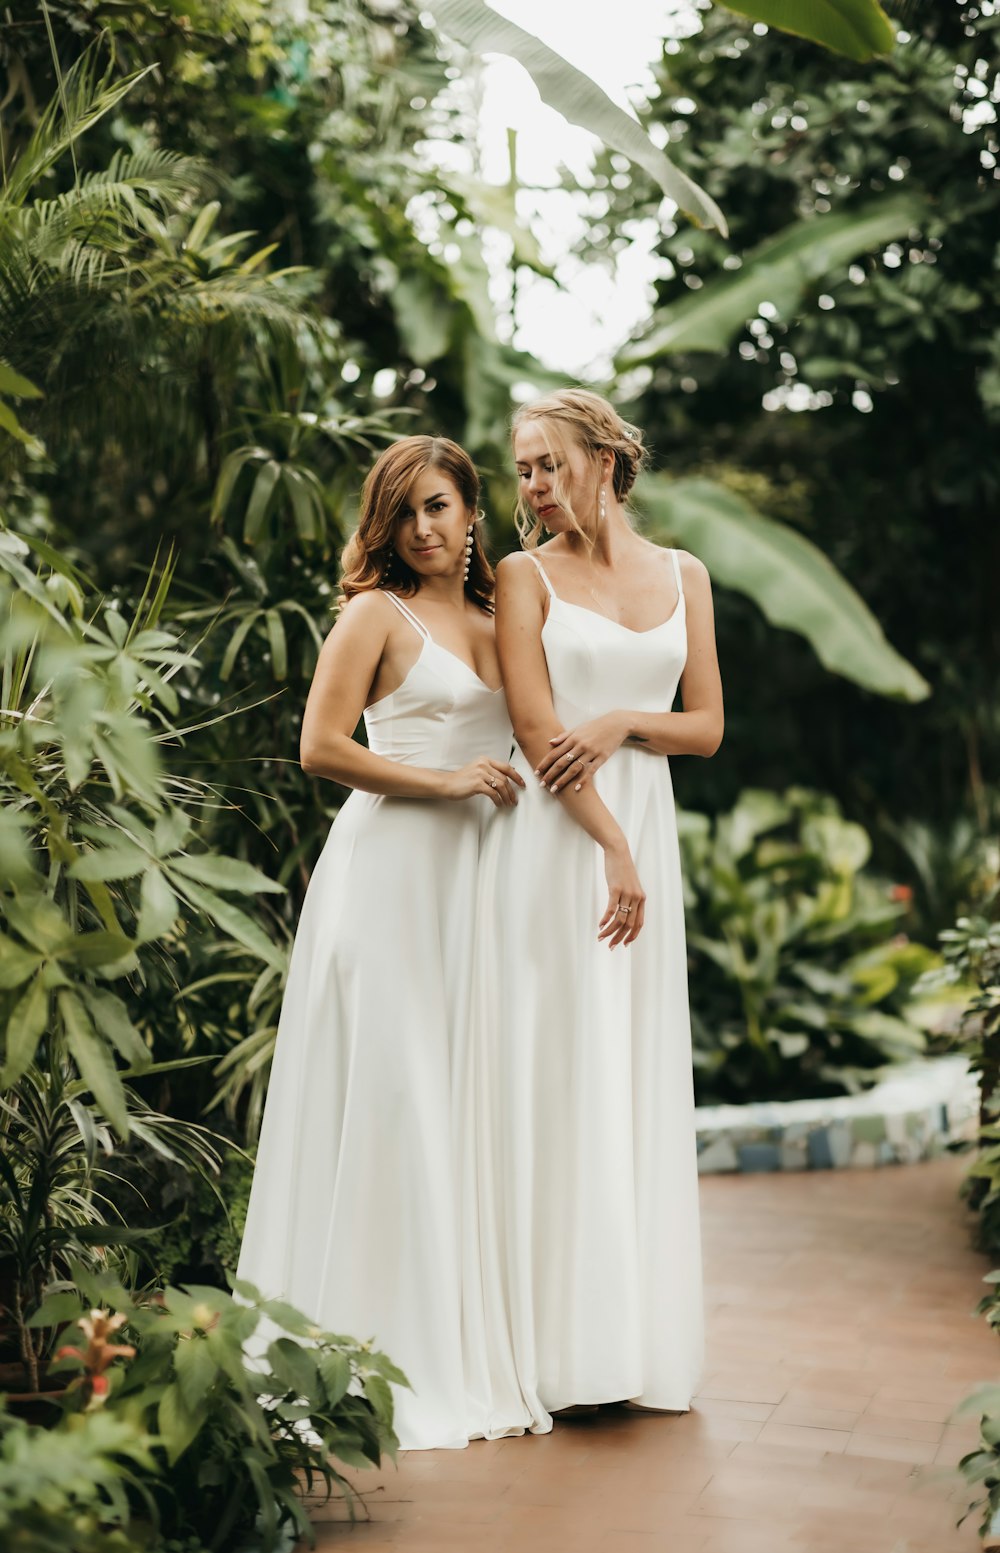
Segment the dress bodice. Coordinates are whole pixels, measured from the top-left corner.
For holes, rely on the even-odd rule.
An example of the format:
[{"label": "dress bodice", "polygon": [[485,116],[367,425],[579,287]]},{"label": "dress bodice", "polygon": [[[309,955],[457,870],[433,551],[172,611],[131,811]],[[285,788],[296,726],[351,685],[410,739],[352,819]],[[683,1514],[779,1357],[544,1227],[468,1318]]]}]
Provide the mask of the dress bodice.
[{"label": "dress bodice", "polygon": [[387,594],[422,637],[422,649],[399,687],[367,708],[363,713],[369,749],[391,760],[443,770],[457,770],[480,755],[507,760],[513,736],[502,688],[493,692],[466,662],[434,641],[424,625],[395,594]]},{"label": "dress bodice", "polygon": [[670,618],[646,631],[634,631],[592,609],[566,602],[555,593],[544,567],[532,556],[550,594],[550,607],[541,633],[556,714],[566,728],[619,708],[649,712],[670,711],[687,658],[686,607],[676,550],[671,552],[679,597]]}]

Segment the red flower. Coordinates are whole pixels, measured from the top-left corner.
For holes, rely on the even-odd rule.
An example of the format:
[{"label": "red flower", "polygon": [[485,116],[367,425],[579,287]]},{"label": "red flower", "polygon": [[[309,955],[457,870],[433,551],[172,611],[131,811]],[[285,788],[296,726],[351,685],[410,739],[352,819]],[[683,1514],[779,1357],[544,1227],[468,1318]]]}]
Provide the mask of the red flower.
[{"label": "red flower", "polygon": [[905,904],[908,904],[913,900],[913,888],[905,884],[895,884],[890,887],[889,894],[891,900]]},{"label": "red flower", "polygon": [[107,1341],[126,1321],[124,1314],[113,1315],[99,1310],[92,1310],[88,1317],[80,1318],[78,1324],[89,1341],[86,1350],[74,1345],[65,1345],[56,1352],[56,1360],[69,1356],[79,1361],[85,1373],[72,1384],[79,1386],[89,1406],[104,1400],[109,1392],[109,1382],[105,1372],[117,1358],[132,1358],[135,1353],[134,1346]]}]

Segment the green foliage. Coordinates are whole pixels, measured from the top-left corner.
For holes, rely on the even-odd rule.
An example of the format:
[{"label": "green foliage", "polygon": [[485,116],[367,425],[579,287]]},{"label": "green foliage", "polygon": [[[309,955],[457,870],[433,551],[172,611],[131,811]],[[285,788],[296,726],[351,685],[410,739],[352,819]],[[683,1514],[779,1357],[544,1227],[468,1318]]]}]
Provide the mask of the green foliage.
[{"label": "green foliage", "polygon": [[[38,1522],[39,1541],[13,1544],[27,1553],[71,1536],[77,1519],[95,1553],[140,1546],[161,1553],[169,1544],[213,1551],[252,1542],[263,1553],[284,1545],[286,1527],[314,1541],[301,1496],[321,1485],[346,1497],[353,1510],[354,1490],[340,1468],[375,1465],[396,1450],[390,1383],[407,1384],[400,1371],[369,1345],[324,1332],[286,1303],[263,1300],[251,1286],[239,1285],[239,1300],[213,1287],[169,1287],[149,1301],[130,1299],[119,1286],[76,1270],[85,1299],[126,1317],[129,1348],[106,1344],[117,1323],[102,1316],[96,1337],[92,1318],[79,1338],[70,1324],[60,1366],[68,1386],[64,1417],[52,1430],[35,1429],[0,1416],[0,1526]],[[71,1299],[83,1316],[83,1296],[58,1295],[38,1312],[37,1322],[72,1321]]]},{"label": "green foliage", "polygon": [[1000,891],[995,873],[992,888],[982,897],[978,915],[960,917],[954,927],[939,934],[945,958],[944,968],[931,980],[932,984],[961,988],[967,995],[955,1036],[956,1044],[969,1056],[971,1070],[979,1074],[981,1105],[976,1152],[963,1184],[963,1193],[977,1214],[976,1245],[992,1257],[1000,1253],[1000,921],[995,920]]},{"label": "green foliage", "polygon": [[40,441],[24,429],[7,399],[37,399],[42,392],[32,383],[4,362],[0,361],[0,449],[3,448],[3,437],[10,438],[20,443],[36,458],[45,451]]},{"label": "green foliage", "polygon": [[113,607],[98,612],[80,573],[51,565],[9,534],[0,534],[0,807],[5,866],[0,892],[0,1298],[14,1322],[15,1354],[24,1365],[27,1389],[36,1389],[46,1338],[28,1334],[26,1320],[46,1284],[67,1274],[70,1258],[92,1260],[141,1241],[142,1231],[123,1228],[131,1203],[116,1198],[125,1149],[144,1157],[135,1185],[140,1197],[160,1166],[210,1181],[221,1163],[218,1149],[193,1119],[168,1115],[149,1102],[149,1092],[193,1059],[164,1048],[148,988],[185,961],[185,945],[198,939],[198,919],[210,923],[218,948],[282,971],[285,955],[247,906],[257,895],[282,889],[242,860],[207,851],[198,835],[205,794],[198,786],[167,772],[161,759],[164,738],[177,739],[178,676],[195,662],[159,624],[170,573],[150,582],[130,619]]},{"label": "green foliage", "polygon": [[128,1553],[152,1546],[148,1537],[139,1538],[132,1521],[127,1488],[138,1481],[138,1474],[155,1470],[150,1440],[143,1437],[128,1420],[101,1411],[73,1420],[73,1426],[50,1430],[35,1428],[5,1412],[0,1398],[0,1538],[7,1553],[68,1553]]},{"label": "green foliage", "polygon": [[[1000,482],[994,364],[1000,339],[1000,296],[995,281],[995,221],[998,145],[990,88],[1000,62],[995,18],[970,5],[945,1],[909,9],[894,50],[864,67],[773,31],[762,35],[720,7],[703,7],[691,37],[667,41],[644,125],[667,137],[667,151],[725,209],[732,235],[663,229],[656,308],[624,356],[641,356],[673,319],[724,316],[725,350],[693,349],[723,337],[700,338],[623,376],[620,391],[630,417],[652,430],[658,458],[675,477],[728,475],[766,480],[772,498],[753,504],[812,539],[862,595],[890,641],[933,688],[924,706],[887,706],[825,678],[795,639],[768,631],[751,605],[720,590],[716,614],[728,706],[727,759],[678,774],[681,799],[714,808],[733,802],[738,782],[776,789],[791,780],[834,792],[851,815],[932,821],[968,810],[984,832],[994,820],[988,777],[1000,757],[1000,720],[996,714],[997,642],[993,578],[1000,570],[1000,532],[994,518]],[[774,296],[759,289],[754,259],[791,236],[819,253],[822,231],[897,207],[903,223],[894,238],[883,231],[863,253],[830,255],[790,290],[780,271]],[[591,254],[607,254],[607,228],[622,235],[659,210],[659,189],[607,162]],[[751,274],[735,335],[728,304]]]},{"label": "green foliage", "polygon": [[1,1083],[9,1088],[29,1069],[42,1042],[50,1066],[68,1057],[121,1137],[129,1131],[117,1057],[139,1070],[150,1062],[149,1049],[131,1018],[128,1003],[112,984],[142,979],[141,949],[184,932],[179,910],[204,914],[228,937],[279,969],[285,962],[271,939],[248,913],[225,898],[282,889],[243,861],[199,849],[196,821],[203,791],[167,773],[161,762],[162,729],[172,738],[179,702],[172,680],[193,661],[158,624],[168,578],[148,590],[131,621],[115,608],[105,608],[102,621],[82,617],[77,583],[59,607],[59,588],[31,566],[28,547],[0,534],[0,567],[22,590],[16,597],[0,578],[0,653],[4,667],[0,728],[0,794],[16,849],[14,865],[0,887],[0,1023],[6,1033]]},{"label": "green foliage", "polygon": [[884,829],[895,844],[913,882],[913,916],[920,936],[929,943],[959,918],[979,912],[1000,875],[1000,840],[996,835],[984,834],[969,816],[961,814],[949,821],[927,822],[912,817],[884,822]]},{"label": "green foliage", "polygon": [[427,8],[447,34],[478,53],[500,53],[515,58],[530,74],[545,102],[644,168],[658,184],[663,194],[699,223],[717,227],[725,234],[725,219],[715,202],[688,177],[678,172],[669,159],[637,126],[634,119],[617,107],[594,82],[534,36],[478,0],[427,0]]},{"label": "green foliage", "polygon": [[761,22],[819,43],[859,61],[866,61],[879,54],[889,52],[894,44],[895,36],[892,24],[876,0],[821,0],[804,8],[799,0],[723,0],[726,8],[757,22]]},{"label": "green foliage", "polygon": [[763,303],[774,307],[781,316],[794,317],[807,294],[831,272],[880,245],[904,236],[925,212],[911,196],[895,196],[841,214],[820,216],[798,221],[745,254],[738,269],[716,276],[710,285],[683,295],[669,308],[650,336],[623,351],[620,362],[626,367],[647,363],[676,352],[725,352]]},{"label": "green foliage", "polygon": [[[991,874],[983,871],[981,857],[975,915],[960,916],[954,926],[940,933],[945,965],[927,980],[933,985],[960,989],[967,995],[954,1039],[980,1077],[980,1121],[973,1160],[963,1182],[962,1193],[976,1214],[975,1244],[994,1259],[1000,1250],[1000,921],[996,920],[1000,897],[1000,867],[994,855]],[[958,1413],[976,1412],[980,1419],[980,1442],[958,1465],[976,1495],[965,1514],[982,1511],[981,1533],[995,1528],[1000,1510],[1000,1387],[993,1385],[979,1387],[959,1406]],[[1000,1271],[991,1271],[983,1280],[992,1286],[976,1308],[994,1332],[1000,1332]]]},{"label": "green foliage", "polygon": [[711,822],[704,814],[681,813],[697,1090],[703,1102],[795,1098],[856,1090],[877,1079],[885,1065],[919,1055],[925,1043],[910,1000],[914,984],[936,959],[931,951],[893,932],[905,910],[887,887],[863,871],[870,855],[870,840],[861,826],[843,819],[834,800],[792,788],[783,797],[749,789],[732,810]]},{"label": "green foliage", "polygon": [[150,1278],[157,1285],[191,1281],[225,1287],[236,1273],[253,1173],[253,1157],[240,1148],[225,1149],[217,1176],[185,1168],[183,1164],[154,1157],[146,1149],[134,1148],[118,1164],[120,1176],[130,1185],[126,1193],[119,1187],[108,1193],[122,1212],[126,1210],[130,1227],[141,1231],[132,1255],[140,1286]]},{"label": "green foliage", "polygon": [[790,526],[778,523],[751,508],[741,497],[715,481],[693,478],[670,481],[655,475],[644,479],[638,494],[642,507],[653,515],[653,532],[688,545],[710,570],[714,581],[749,596],[771,623],[797,631],[806,638],[825,667],[878,694],[915,702],[929,695],[928,683],[891,646],[869,608],[818,547]]},{"label": "green foliage", "polygon": [[242,256],[245,232],[212,240],[211,227],[219,206],[212,201],[191,218],[190,208],[208,180],[207,168],[192,157],[157,148],[117,149],[103,168],[75,174],[72,185],[52,194],[50,178],[78,140],[114,111],[147,72],[134,72],[114,81],[109,65],[98,65],[103,51],[96,43],[71,65],[35,130],[13,161],[0,201],[0,354],[46,389],[32,419],[41,429],[60,426],[70,403],[80,428],[112,420],[136,433],[148,428],[159,399],[155,393],[134,394],[130,374],[170,375],[174,395],[196,386],[204,398],[216,376],[229,371],[247,337],[272,335],[302,323],[299,310],[285,299],[282,274],[257,275],[265,250]]},{"label": "green foliage", "polygon": [[[975,1412],[980,1415],[981,1440],[974,1450],[966,1454],[957,1465],[977,1496],[970,1504],[963,1519],[977,1509],[983,1511],[979,1529],[982,1536],[990,1531],[1000,1510],[1000,1385],[986,1385],[979,1388],[963,1401],[957,1411],[961,1413]],[[995,1306],[995,1299],[990,1297],[990,1304]],[[997,1276],[991,1273],[990,1280]]]},{"label": "green foliage", "polygon": [[[45,1285],[69,1276],[75,1264],[101,1269],[112,1263],[126,1277],[135,1267],[125,1248],[140,1247],[147,1233],[136,1223],[127,1224],[111,1202],[122,1162],[113,1133],[87,1099],[88,1081],[73,1078],[68,1065],[57,1062],[48,1072],[32,1066],[0,1100],[0,1302],[14,1320],[9,1348],[0,1338],[0,1360],[22,1363],[21,1389],[39,1390],[40,1367],[52,1334],[30,1330],[29,1317],[40,1303]],[[161,1167],[173,1168],[207,1185],[219,1168],[220,1156],[203,1129],[152,1110],[130,1086],[123,1086],[125,1113],[133,1137]],[[212,1185],[219,1218],[221,1193]]]}]

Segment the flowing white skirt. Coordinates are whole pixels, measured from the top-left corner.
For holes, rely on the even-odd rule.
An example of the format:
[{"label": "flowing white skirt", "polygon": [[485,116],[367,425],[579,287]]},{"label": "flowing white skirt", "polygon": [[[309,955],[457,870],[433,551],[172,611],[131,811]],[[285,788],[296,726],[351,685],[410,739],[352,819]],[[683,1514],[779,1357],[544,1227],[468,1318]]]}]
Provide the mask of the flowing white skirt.
[{"label": "flowing white skirt", "polygon": [[481,836],[494,812],[484,799],[452,804],[352,794],[338,815],[309,886],[291,959],[238,1272],[268,1295],[287,1299],[327,1330],[370,1339],[406,1372],[414,1391],[396,1390],[396,1426],[403,1448],[457,1447],[467,1444],[467,1405],[462,1354],[456,1097],[453,1082],[458,1046],[467,1038],[473,929]]},{"label": "flowing white skirt", "polygon": [[645,928],[634,946],[611,951],[596,938],[607,895],[601,850],[540,786],[521,755],[516,760],[529,786],[509,824],[496,828],[483,847],[474,998],[475,1020],[465,1087],[464,1327],[466,1380],[471,1400],[470,1433],[491,1435],[551,1427],[550,1411],[571,1405],[630,1399],[650,1408],[687,1410],[699,1376],[703,1350],[699,1211],[683,904],[676,822],[667,760],[625,747],[597,773],[596,785],[629,839],[647,897]]}]

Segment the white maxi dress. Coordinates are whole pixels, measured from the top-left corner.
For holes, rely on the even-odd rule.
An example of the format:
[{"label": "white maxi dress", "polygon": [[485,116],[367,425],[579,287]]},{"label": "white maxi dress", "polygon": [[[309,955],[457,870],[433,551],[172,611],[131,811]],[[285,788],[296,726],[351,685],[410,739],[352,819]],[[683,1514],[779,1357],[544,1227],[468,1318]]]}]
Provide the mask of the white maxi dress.
[{"label": "white maxi dress", "polygon": [[[699,1210],[684,920],[676,819],[668,759],[625,744],[594,774],[595,786],[627,837],[647,898],[644,930],[632,946],[611,951],[596,936],[607,898],[602,851],[541,785],[521,752],[514,759],[528,785],[510,822],[487,837],[480,872],[480,926],[465,1133],[464,1330],[472,1432],[492,1437],[521,1428],[545,1432],[554,1409],[628,1399],[654,1409],[687,1411],[700,1373],[703,1345]],[[558,597],[537,558],[549,597],[542,638],[556,713],[566,729],[616,708],[669,712],[687,656],[685,601],[676,552],[672,553],[678,600],[670,619],[641,633]]]},{"label": "white maxi dress", "polygon": [[[287,1299],[324,1329],[369,1338],[407,1373],[413,1392],[395,1388],[396,1431],[404,1448],[460,1447],[468,1440],[461,1332],[458,1124],[453,1077],[468,1030],[474,919],[481,843],[497,812],[484,796],[453,802],[384,797],[355,791],[339,812],[310,882],[293,948],[237,1272],[269,1296]],[[364,712],[370,749],[392,760],[443,770],[458,769],[481,754],[508,761],[512,734],[502,691],[491,691],[464,661],[439,645],[401,600],[387,593],[423,638],[419,655],[400,687]]]}]

